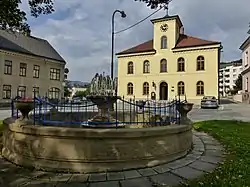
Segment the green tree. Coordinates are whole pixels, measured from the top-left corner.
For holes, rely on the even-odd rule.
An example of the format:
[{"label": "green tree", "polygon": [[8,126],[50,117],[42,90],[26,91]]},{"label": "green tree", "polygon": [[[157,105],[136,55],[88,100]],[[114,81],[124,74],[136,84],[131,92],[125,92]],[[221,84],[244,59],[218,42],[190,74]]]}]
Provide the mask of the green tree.
[{"label": "green tree", "polygon": [[[7,29],[13,31],[18,31],[26,34],[30,34],[30,28],[27,22],[26,14],[27,13],[20,9],[19,5],[25,1],[28,1],[31,16],[35,17],[36,18],[41,15],[43,14],[45,15],[50,14],[54,12],[54,4],[55,0],[0,0],[0,28],[3,29]],[[139,1],[147,4],[150,8],[154,9],[158,7],[160,5],[165,5],[172,0],[133,0],[135,1]]]},{"label": "green tree", "polygon": [[237,79],[235,83],[235,89],[239,91],[240,90],[242,90],[242,75],[240,74]]},{"label": "green tree", "polygon": [[0,28],[3,29],[7,29],[13,31],[18,31],[26,34],[30,34],[30,28],[27,22],[26,13],[19,8],[19,5],[24,1],[28,1],[28,3],[30,7],[30,12],[31,16],[36,17],[36,18],[42,14],[49,14],[53,12],[54,12],[53,3],[54,0],[0,0]]}]

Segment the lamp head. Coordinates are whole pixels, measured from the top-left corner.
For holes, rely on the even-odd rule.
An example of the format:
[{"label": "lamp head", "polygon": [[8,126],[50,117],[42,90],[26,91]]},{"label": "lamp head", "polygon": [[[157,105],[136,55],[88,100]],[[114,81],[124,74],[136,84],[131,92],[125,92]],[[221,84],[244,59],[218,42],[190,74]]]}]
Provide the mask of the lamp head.
[{"label": "lamp head", "polygon": [[121,13],[121,17],[124,18],[126,17],[126,13],[123,11],[119,12]]}]

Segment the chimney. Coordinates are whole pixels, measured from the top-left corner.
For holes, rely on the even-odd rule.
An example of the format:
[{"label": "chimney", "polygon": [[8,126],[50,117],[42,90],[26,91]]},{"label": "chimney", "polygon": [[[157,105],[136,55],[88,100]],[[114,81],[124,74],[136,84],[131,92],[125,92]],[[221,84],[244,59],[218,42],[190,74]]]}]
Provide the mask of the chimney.
[{"label": "chimney", "polygon": [[184,28],[183,25],[180,29],[180,34],[184,34]]}]

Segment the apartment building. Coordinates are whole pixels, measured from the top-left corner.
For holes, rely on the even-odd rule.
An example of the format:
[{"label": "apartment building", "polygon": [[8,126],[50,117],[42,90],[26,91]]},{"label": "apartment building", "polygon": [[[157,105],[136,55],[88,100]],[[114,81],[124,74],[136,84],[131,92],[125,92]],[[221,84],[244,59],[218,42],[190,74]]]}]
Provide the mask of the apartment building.
[{"label": "apartment building", "polygon": [[238,61],[234,61],[226,63],[222,63],[220,64],[219,77],[219,92],[221,96],[224,96],[228,95],[229,91],[233,89],[235,85],[235,83],[239,75],[241,74],[242,70],[242,60],[236,60]]},{"label": "apartment building", "polygon": [[66,62],[50,44],[48,41],[36,37],[30,36],[26,36],[22,34],[18,33],[12,33],[0,30],[0,96],[0,103],[9,102],[11,98],[18,96],[25,97],[32,97],[35,93],[38,95],[44,96],[46,95],[51,98],[60,98],[63,92],[64,72]]}]

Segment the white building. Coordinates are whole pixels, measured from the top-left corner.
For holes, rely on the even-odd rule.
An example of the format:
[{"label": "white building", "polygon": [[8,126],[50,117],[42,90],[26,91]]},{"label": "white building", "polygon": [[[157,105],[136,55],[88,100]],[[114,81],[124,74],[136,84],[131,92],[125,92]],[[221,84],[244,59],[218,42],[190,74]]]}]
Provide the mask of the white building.
[{"label": "white building", "polygon": [[229,91],[233,89],[235,85],[235,83],[239,75],[241,74],[242,70],[242,60],[237,60],[239,61],[235,61],[227,63],[222,63],[220,64],[219,77],[219,91],[221,96],[225,96],[227,95]]}]

